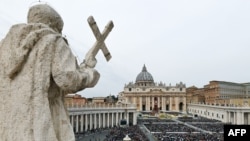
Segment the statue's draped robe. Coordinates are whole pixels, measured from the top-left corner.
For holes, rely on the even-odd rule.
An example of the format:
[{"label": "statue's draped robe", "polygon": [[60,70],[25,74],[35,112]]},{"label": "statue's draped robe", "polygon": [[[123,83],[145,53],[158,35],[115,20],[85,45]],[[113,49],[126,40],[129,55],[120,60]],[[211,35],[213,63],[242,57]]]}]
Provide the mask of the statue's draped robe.
[{"label": "statue's draped robe", "polygon": [[10,31],[0,43],[0,126],[0,141],[75,141],[73,130],[70,124],[66,109],[63,102],[65,92],[66,93],[74,93],[87,87],[93,87],[100,76],[92,77],[91,72],[87,73],[85,72],[81,65],[79,66],[66,41],[58,34],[43,24],[19,24],[11,27]]}]

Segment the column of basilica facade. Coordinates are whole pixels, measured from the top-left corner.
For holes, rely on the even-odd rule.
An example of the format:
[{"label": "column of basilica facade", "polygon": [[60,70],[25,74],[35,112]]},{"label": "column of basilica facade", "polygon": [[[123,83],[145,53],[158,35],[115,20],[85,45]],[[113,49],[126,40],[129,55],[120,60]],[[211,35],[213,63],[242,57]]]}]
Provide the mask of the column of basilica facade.
[{"label": "column of basilica facade", "polygon": [[169,111],[186,112],[186,85],[181,82],[177,84],[174,86],[168,85],[168,86],[161,82],[159,83],[155,83],[153,78],[152,76],[147,70],[146,66],[144,65],[141,72],[137,75],[135,83],[131,82],[125,85],[124,90],[124,91],[119,94],[119,100],[122,101],[134,104],[136,104],[137,108],[137,111],[156,112],[156,113],[162,111]]}]

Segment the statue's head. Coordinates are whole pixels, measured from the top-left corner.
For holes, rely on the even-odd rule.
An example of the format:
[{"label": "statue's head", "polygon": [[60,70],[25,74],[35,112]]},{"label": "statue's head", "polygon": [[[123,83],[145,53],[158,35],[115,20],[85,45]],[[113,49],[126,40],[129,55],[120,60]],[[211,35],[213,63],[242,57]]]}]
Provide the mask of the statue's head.
[{"label": "statue's head", "polygon": [[57,32],[61,33],[63,28],[63,24],[64,24],[62,19],[60,15],[50,6],[46,4],[39,4],[31,7],[28,12],[27,21],[29,23],[42,23],[47,25]]}]

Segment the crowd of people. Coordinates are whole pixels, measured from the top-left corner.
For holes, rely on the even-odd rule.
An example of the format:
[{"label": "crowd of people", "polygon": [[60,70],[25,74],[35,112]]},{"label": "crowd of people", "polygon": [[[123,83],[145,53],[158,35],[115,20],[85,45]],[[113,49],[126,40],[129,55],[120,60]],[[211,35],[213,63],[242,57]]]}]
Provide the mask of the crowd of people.
[{"label": "crowd of people", "polygon": [[196,123],[194,124],[190,124],[190,125],[200,128],[200,129],[212,132],[220,133],[224,131],[224,124],[220,123],[208,123],[210,124],[206,123]]},{"label": "crowd of people", "polygon": [[163,132],[161,133],[170,132],[185,132],[189,133],[191,132],[195,132],[195,129],[189,127],[185,125],[176,123],[171,123],[173,124],[145,124],[145,127],[151,132]]},{"label": "crowd of people", "polygon": [[192,118],[194,117],[179,117],[177,120],[184,122],[222,122],[217,120],[213,119],[210,119],[202,117]]},{"label": "crowd of people", "polygon": [[[211,119],[204,118],[198,117],[200,118],[186,117],[180,117],[175,120],[167,120],[170,122],[166,122],[163,124],[160,119],[156,120],[151,120],[150,124],[148,124],[147,120],[141,120],[147,122],[144,122],[145,127],[151,132],[158,141],[223,141],[223,123],[219,121]],[[204,131],[208,131],[209,132],[204,132]]]},{"label": "crowd of people", "polygon": [[223,141],[223,135],[221,134],[215,134],[199,133],[194,133],[188,134],[190,133],[165,133],[161,134],[154,134],[154,135],[158,141]]},{"label": "crowd of people", "polygon": [[[224,124],[220,121],[203,118],[182,117],[174,120],[172,119],[149,118],[138,118],[137,125],[121,127],[118,126],[110,128],[101,129],[97,129],[85,132],[80,134],[95,134],[106,130],[107,132],[105,139],[102,141],[123,141],[127,134],[131,139],[131,141],[149,141],[148,134],[149,134],[157,141],[223,141],[223,130],[224,132],[223,126]],[[142,131],[142,127],[144,128],[144,132]],[[146,130],[147,135],[144,134]]]},{"label": "crowd of people", "polygon": [[[76,141],[80,141],[87,136],[95,135],[98,134],[102,134],[102,133],[110,130],[111,129],[113,128],[105,127],[107,128],[99,128],[85,131],[76,133],[75,134]],[[98,139],[98,141],[100,140],[102,139]]]},{"label": "crowd of people", "polygon": [[149,141],[147,137],[145,135],[140,129],[138,125],[133,125],[135,126],[121,127],[115,127],[110,130],[108,135],[106,135],[106,139],[103,141],[123,141],[123,139],[127,134],[132,141]]},{"label": "crowd of people", "polygon": [[141,119],[137,119],[137,124],[145,124],[149,123],[147,124],[152,123],[160,123],[169,122],[167,123],[172,122],[176,122],[170,119],[165,119],[153,118],[147,119],[139,118]]}]

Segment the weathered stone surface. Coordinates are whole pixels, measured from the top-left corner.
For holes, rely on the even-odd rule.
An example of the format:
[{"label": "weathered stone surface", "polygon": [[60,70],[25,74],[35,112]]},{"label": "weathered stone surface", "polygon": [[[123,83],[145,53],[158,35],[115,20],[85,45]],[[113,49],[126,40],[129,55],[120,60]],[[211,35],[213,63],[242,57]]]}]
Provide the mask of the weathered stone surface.
[{"label": "weathered stone surface", "polygon": [[0,141],[75,141],[73,130],[68,118],[67,111],[64,106],[64,95],[68,93],[74,93],[87,88],[95,86],[99,79],[100,75],[95,69],[86,67],[84,63],[78,65],[74,55],[72,53],[66,41],[60,34],[63,26],[63,22],[59,14],[48,5],[36,5],[31,8],[28,15],[28,23],[13,25],[5,37],[0,43],[0,129]]}]

